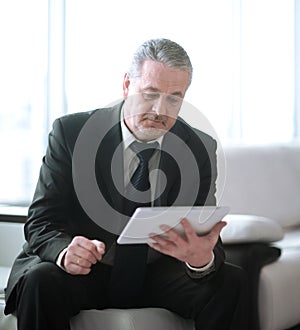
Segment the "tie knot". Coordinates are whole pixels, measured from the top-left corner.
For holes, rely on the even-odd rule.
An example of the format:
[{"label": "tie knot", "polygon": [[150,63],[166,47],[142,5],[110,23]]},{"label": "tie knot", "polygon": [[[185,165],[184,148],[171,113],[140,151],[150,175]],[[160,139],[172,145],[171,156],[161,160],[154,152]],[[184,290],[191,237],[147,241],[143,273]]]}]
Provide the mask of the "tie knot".
[{"label": "tie knot", "polygon": [[152,156],[154,152],[158,147],[158,142],[148,143],[139,142],[135,141],[130,146],[130,147],[136,154],[140,161],[148,162]]}]

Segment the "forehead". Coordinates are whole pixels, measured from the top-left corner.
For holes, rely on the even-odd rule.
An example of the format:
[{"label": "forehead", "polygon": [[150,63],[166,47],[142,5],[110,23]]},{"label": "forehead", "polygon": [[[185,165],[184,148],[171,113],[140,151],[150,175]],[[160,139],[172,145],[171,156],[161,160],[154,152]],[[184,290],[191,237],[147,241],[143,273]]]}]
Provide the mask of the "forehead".
[{"label": "forehead", "polygon": [[172,68],[160,63],[152,61],[144,61],[141,72],[141,76],[138,80],[138,83],[140,90],[148,90],[146,89],[156,90],[163,93],[173,94],[181,93],[183,97],[188,86],[189,82],[189,74],[188,72]]}]

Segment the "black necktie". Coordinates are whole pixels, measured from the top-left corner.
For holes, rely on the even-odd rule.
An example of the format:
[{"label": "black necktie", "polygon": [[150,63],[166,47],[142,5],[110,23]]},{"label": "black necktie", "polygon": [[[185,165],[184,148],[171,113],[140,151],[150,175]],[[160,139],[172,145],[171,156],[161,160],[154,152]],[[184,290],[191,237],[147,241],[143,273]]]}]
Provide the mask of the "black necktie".
[{"label": "black necktie", "polygon": [[[134,306],[138,303],[138,299],[142,291],[145,275],[148,247],[146,244],[129,244],[127,245],[117,245],[115,254],[114,265],[111,276],[110,291],[110,299],[113,307],[122,308],[129,308]],[[151,206],[151,198],[148,163],[158,145],[157,142],[149,144],[143,143],[133,142],[130,147],[136,154],[139,159],[139,164],[131,178],[128,186],[126,190],[126,195],[127,201],[123,211],[126,215],[131,216],[137,207]]]}]

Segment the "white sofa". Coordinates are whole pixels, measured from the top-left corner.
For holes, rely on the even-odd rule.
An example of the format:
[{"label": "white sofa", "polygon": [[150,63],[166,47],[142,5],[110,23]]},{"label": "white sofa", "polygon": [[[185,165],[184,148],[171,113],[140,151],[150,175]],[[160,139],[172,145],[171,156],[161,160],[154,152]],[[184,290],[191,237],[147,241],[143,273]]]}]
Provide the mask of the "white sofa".
[{"label": "white sofa", "polygon": [[223,241],[227,244],[231,243],[230,254],[237,245],[241,247],[250,241],[267,242],[281,249],[281,256],[275,261],[264,266],[259,273],[258,292],[257,298],[260,330],[278,330],[287,329],[298,325],[300,330],[300,195],[300,144],[243,146],[228,147],[224,149],[226,162],[226,182],[224,192],[219,203],[230,206],[232,214],[248,214],[254,222],[249,221],[249,217],[233,216],[229,220],[229,225],[222,233]]},{"label": "white sofa", "polygon": [[[222,233],[222,238],[225,244],[228,260],[250,269],[250,276],[254,268],[258,278],[253,280],[250,289],[258,292],[251,292],[254,300],[253,314],[257,313],[258,320],[253,321],[251,330],[284,330],[298,325],[300,330],[300,171],[300,145],[269,145],[265,146],[237,146],[225,148],[226,170],[225,191],[221,194],[219,204],[231,206],[231,214],[225,218],[228,223]],[[153,329],[194,330],[193,323],[189,320],[185,320],[165,310],[149,308],[140,310],[125,310],[83,311],[71,320],[72,330],[148,330]],[[12,261],[20,249],[23,241],[22,224],[0,223],[0,330],[16,330],[16,318],[12,315],[4,317],[3,312],[4,305],[3,296],[3,291]],[[255,262],[261,260],[259,264]]]}]

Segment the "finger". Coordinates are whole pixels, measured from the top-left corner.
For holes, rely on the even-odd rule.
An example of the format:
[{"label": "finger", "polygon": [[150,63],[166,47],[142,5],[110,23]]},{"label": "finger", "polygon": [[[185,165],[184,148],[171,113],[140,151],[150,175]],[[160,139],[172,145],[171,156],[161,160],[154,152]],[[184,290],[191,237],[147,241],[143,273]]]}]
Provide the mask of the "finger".
[{"label": "finger", "polygon": [[158,243],[148,242],[148,245],[153,249],[163,254],[171,256],[175,258],[177,258],[176,254],[178,250],[179,249],[174,247],[176,246],[172,243],[170,245],[170,241],[165,245]]},{"label": "finger", "polygon": [[155,250],[161,253],[175,257],[175,252],[178,251],[178,247],[174,242],[164,235],[151,234],[150,237],[152,240],[152,242],[149,242],[148,245]]},{"label": "finger", "polygon": [[88,261],[73,253],[69,250],[67,250],[63,260],[63,266],[66,271],[71,274],[87,274],[90,272],[92,264]]},{"label": "finger", "polygon": [[160,251],[165,253],[167,251],[174,250],[176,246],[172,240],[165,234],[162,235],[152,234],[150,236],[151,240],[152,238],[152,242],[155,246],[155,249]]},{"label": "finger", "polygon": [[172,249],[167,245],[168,243],[161,241],[160,242],[156,241],[154,242],[148,242],[148,245],[152,248],[157,251],[165,254],[169,254],[170,256],[170,251],[172,251]]},{"label": "finger", "polygon": [[221,231],[227,224],[225,221],[221,221],[217,223],[212,229],[209,234],[214,237],[218,237],[220,235]]},{"label": "finger", "polygon": [[85,248],[77,244],[76,243],[75,241],[68,246],[68,256],[70,259],[70,261],[76,264],[78,259],[78,258],[83,259],[89,262],[89,264],[95,264],[97,261],[97,259],[93,253]]},{"label": "finger", "polygon": [[98,240],[93,240],[91,241],[96,247],[96,249],[98,254],[98,258],[96,258],[100,261],[101,260],[103,255],[105,252],[105,244],[102,242]]},{"label": "finger", "polygon": [[183,228],[185,235],[187,239],[187,241],[191,241],[192,239],[197,238],[197,235],[194,229],[191,225],[187,218],[183,218],[180,222]]},{"label": "finger", "polygon": [[[102,258],[102,254],[98,252],[96,244],[92,242],[92,241],[86,238],[81,236],[78,236],[74,238],[74,244],[79,246],[89,252],[89,254],[85,256],[87,258],[94,263],[98,260]],[[93,257],[91,258],[94,260],[90,260],[90,253]]]},{"label": "finger", "polygon": [[81,257],[77,255],[74,255],[73,254],[71,263],[79,267],[86,268],[91,268],[92,264],[94,264],[97,262],[95,261],[96,262],[91,262],[91,261],[85,258]]},{"label": "finger", "polygon": [[91,269],[92,268],[88,268],[82,267],[76,264],[72,263],[65,268],[68,273],[74,275],[86,275],[90,273]]},{"label": "finger", "polygon": [[149,247],[150,247],[155,250],[159,252],[163,253],[162,249],[163,249],[161,245],[157,243],[149,242],[148,243]]},{"label": "finger", "polygon": [[185,249],[187,244],[187,242],[182,235],[177,232],[173,229],[166,225],[161,225],[160,227],[163,231],[164,229],[164,234],[168,240],[169,241],[171,241],[176,248]]},{"label": "finger", "polygon": [[151,239],[155,241],[155,243],[162,245],[166,245],[170,243],[170,240],[169,240],[167,235],[164,233],[165,234],[161,234],[151,233],[149,236]]}]

